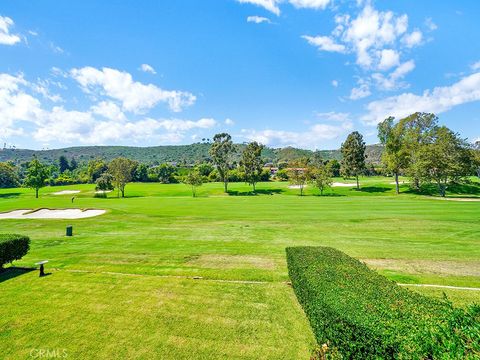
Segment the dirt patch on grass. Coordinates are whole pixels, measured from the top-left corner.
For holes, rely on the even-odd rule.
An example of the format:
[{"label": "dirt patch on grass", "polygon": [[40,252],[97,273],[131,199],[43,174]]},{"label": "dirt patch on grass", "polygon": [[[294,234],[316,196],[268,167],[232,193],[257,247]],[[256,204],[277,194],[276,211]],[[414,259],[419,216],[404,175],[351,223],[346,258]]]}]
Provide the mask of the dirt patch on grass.
[{"label": "dirt patch on grass", "polygon": [[423,274],[425,273],[443,275],[474,276],[480,276],[480,261],[471,261],[467,262],[455,261],[444,261],[422,260],[385,259],[361,259],[370,267],[376,269],[386,269],[411,274]]},{"label": "dirt patch on grass", "polygon": [[192,265],[208,268],[220,268],[224,269],[247,268],[270,269],[275,269],[275,262],[271,259],[259,256],[239,255],[211,255],[202,255],[190,259],[185,263]]}]

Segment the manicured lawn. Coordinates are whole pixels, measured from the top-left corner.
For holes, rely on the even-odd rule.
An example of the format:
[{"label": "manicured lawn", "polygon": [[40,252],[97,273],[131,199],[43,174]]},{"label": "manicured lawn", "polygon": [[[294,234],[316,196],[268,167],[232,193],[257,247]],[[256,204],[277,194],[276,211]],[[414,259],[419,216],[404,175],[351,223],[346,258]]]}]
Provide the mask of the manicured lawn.
[{"label": "manicured lawn", "polygon": [[[30,349],[66,349],[71,358],[85,358],[246,359],[307,359],[314,342],[307,321],[287,281],[285,246],[320,245],[335,247],[365,262],[393,280],[403,283],[422,283],[474,287],[480,287],[480,202],[439,201],[433,198],[407,193],[408,185],[402,185],[403,194],[395,196],[391,178],[362,178],[363,191],[345,187],[326,192],[329,196],[319,197],[317,191],[307,186],[305,197],[297,196],[298,190],[288,188],[288,183],[263,183],[258,185],[260,195],[251,196],[249,187],[243,184],[230,184],[231,195],[223,195],[221,184],[206,184],[198,189],[199,198],[192,198],[186,185],[127,184],[125,199],[117,199],[112,192],[107,199],[93,198],[94,185],[78,185],[42,189],[38,200],[29,189],[0,190],[0,212],[17,209],[48,208],[98,208],[108,210],[104,216],[80,220],[0,220],[0,233],[14,232],[29,235],[32,240],[30,253],[14,265],[28,267],[40,260],[48,259],[47,270],[52,275],[39,279],[37,272],[0,274],[0,353],[7,359],[29,358]],[[472,301],[480,302],[480,291],[444,290],[459,306]],[[80,194],[56,196],[51,193],[67,189],[82,190]],[[442,290],[414,288],[429,295],[442,296]],[[74,226],[74,238],[65,238],[65,225]]]}]

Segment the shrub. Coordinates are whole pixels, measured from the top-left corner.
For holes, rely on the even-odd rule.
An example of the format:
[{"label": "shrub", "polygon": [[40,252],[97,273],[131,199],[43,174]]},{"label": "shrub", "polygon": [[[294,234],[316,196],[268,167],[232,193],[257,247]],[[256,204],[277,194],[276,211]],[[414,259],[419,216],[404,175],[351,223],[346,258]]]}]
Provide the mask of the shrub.
[{"label": "shrub", "polygon": [[11,263],[12,261],[21,259],[28,252],[29,248],[30,241],[29,237],[21,235],[11,234],[0,234],[0,270],[6,264]]},{"label": "shrub", "polygon": [[371,270],[364,264],[333,248],[319,247],[287,248],[287,258],[289,273],[295,293],[309,320],[318,343],[328,343],[337,348],[344,358],[353,359],[473,359],[480,357],[480,307],[472,306],[466,310],[453,308],[448,302],[426,297],[403,288],[391,281]]}]

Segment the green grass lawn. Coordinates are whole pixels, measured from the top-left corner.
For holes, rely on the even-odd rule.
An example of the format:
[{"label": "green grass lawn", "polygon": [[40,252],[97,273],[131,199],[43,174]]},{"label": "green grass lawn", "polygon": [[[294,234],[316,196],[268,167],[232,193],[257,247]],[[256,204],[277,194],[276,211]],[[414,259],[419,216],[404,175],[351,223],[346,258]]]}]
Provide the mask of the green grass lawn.
[{"label": "green grass lawn", "polygon": [[[396,196],[390,178],[375,177],[361,180],[362,191],[344,187],[327,191],[327,196],[320,197],[315,189],[307,187],[305,197],[297,196],[300,191],[288,188],[288,183],[263,183],[258,185],[259,195],[251,196],[249,187],[243,184],[230,184],[231,195],[222,194],[222,184],[206,184],[199,189],[197,198],[193,198],[186,185],[127,184],[125,199],[117,199],[112,192],[107,199],[94,198],[94,185],[78,185],[42,189],[38,200],[30,189],[0,190],[0,212],[17,209],[52,208],[98,208],[108,210],[104,216],[79,220],[0,220],[0,233],[17,233],[29,235],[32,240],[30,253],[13,265],[30,267],[39,260],[49,259],[46,270],[52,274],[40,279],[37,272],[6,272],[0,276],[0,354],[7,359],[29,359],[32,349],[65,349],[73,359],[113,358],[212,359],[307,359],[314,342],[308,323],[287,281],[285,246],[316,245],[332,246],[362,260],[392,280],[403,283],[480,287],[480,202],[440,201],[436,198],[408,193],[408,184],[401,185],[402,195]],[[480,291],[444,290],[416,287],[412,289],[433,296],[442,296],[443,291],[459,306],[480,300]],[[471,185],[471,194],[452,188],[449,196],[478,196],[478,186]],[[51,193],[65,189],[82,190],[71,204],[72,195],[55,196]],[[65,226],[72,224],[75,237],[65,238]]]}]

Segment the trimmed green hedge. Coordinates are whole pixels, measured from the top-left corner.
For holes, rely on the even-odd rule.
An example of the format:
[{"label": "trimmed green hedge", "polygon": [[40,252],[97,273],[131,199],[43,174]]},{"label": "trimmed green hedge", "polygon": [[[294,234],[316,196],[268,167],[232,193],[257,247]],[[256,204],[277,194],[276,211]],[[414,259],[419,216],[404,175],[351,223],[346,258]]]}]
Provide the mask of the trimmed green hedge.
[{"label": "trimmed green hedge", "polygon": [[21,259],[27,253],[29,249],[30,241],[29,237],[21,235],[13,234],[0,234],[0,270],[6,264],[11,263],[12,261]]},{"label": "trimmed green hedge", "polygon": [[297,247],[286,249],[289,273],[295,293],[309,320],[318,343],[336,347],[344,359],[480,359],[480,306],[472,306],[466,310],[453,308],[450,303],[426,297],[401,287],[370,269],[366,265],[336,249],[324,247]]}]

